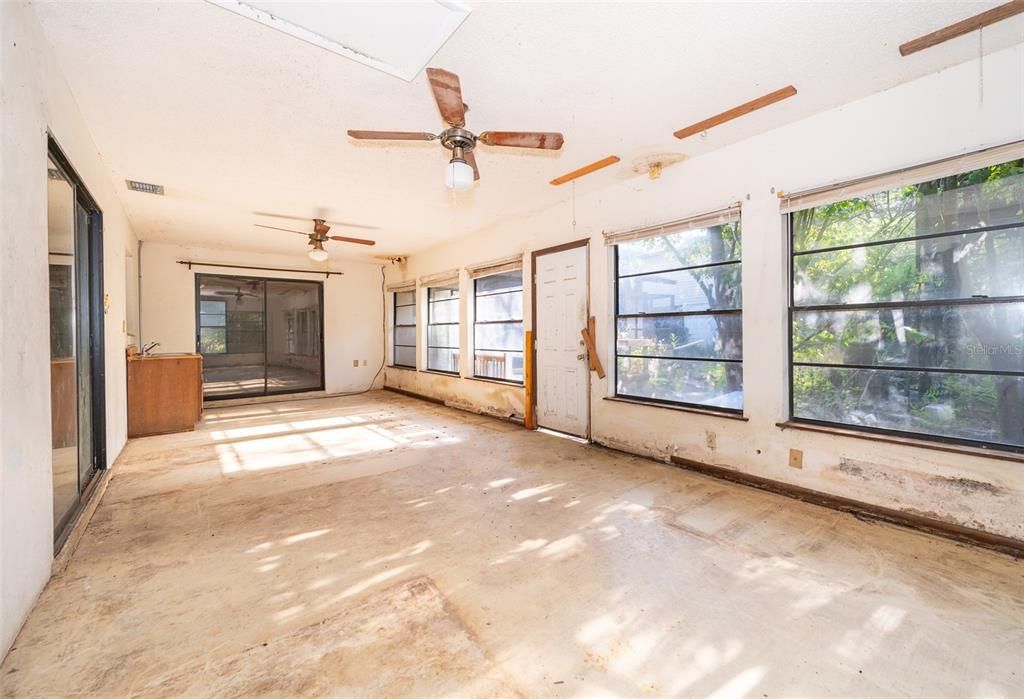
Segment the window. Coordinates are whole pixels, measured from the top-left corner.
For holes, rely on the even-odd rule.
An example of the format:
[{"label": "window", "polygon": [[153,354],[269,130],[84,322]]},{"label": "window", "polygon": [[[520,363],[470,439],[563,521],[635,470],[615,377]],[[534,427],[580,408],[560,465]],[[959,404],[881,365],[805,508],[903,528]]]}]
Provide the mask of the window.
[{"label": "window", "polygon": [[704,227],[679,225],[676,231],[616,243],[616,394],[621,397],[741,413],[743,404],[741,288],[741,238],[738,214],[732,213],[729,220]]},{"label": "window", "polygon": [[520,383],[524,380],[523,287],[522,269],[474,278],[474,376]]},{"label": "window", "polygon": [[789,213],[791,237],[791,413],[794,420],[850,426],[870,431],[904,433],[950,441],[1024,451],[1024,258],[1024,160],[1016,160],[858,197],[811,207]]},{"label": "window", "polygon": [[319,332],[320,327],[318,307],[309,307],[285,311],[286,327],[286,343],[287,353],[294,356],[317,357],[320,349]]},{"label": "window", "polygon": [[263,341],[263,311],[239,311],[228,309],[226,301],[201,299],[200,304],[199,322],[200,326],[200,336],[199,351],[204,354],[221,354],[260,353],[264,352]]},{"label": "window", "polygon": [[414,289],[407,291],[397,291],[393,293],[393,365],[416,369],[416,293]]},{"label": "window", "polygon": [[228,309],[227,314],[227,351],[232,354],[255,353],[264,353],[264,332],[263,325],[264,315],[263,311],[240,311]]},{"label": "window", "polygon": [[226,302],[218,300],[201,300],[199,317],[200,325],[200,334],[199,351],[203,354],[222,354],[227,352],[226,307]]},{"label": "window", "polygon": [[457,282],[449,285],[428,288],[428,318],[427,369],[449,373],[458,374],[459,370],[459,287]]}]

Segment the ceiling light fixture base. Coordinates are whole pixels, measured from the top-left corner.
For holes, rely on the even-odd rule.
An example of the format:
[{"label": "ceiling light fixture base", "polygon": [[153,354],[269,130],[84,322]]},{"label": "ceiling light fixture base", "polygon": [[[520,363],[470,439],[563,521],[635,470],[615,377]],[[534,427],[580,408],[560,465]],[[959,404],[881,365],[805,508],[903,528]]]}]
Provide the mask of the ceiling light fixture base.
[{"label": "ceiling light fixture base", "polygon": [[454,152],[457,147],[465,151],[471,150],[476,146],[477,136],[465,128],[452,127],[442,132],[437,136],[442,146],[447,149]]}]

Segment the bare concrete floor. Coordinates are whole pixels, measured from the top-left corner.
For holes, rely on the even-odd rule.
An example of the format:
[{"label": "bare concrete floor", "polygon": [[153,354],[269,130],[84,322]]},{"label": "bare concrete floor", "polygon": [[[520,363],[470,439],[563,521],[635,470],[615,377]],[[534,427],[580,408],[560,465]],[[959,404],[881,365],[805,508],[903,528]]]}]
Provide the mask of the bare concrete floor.
[{"label": "bare concrete floor", "polygon": [[1024,562],[691,474],[678,469],[378,391],[364,396],[216,408],[197,432],[141,439],[130,442],[95,517],[67,569],[51,581],[0,670],[3,695],[192,696],[310,695],[741,696],[1019,696],[1024,694]]}]

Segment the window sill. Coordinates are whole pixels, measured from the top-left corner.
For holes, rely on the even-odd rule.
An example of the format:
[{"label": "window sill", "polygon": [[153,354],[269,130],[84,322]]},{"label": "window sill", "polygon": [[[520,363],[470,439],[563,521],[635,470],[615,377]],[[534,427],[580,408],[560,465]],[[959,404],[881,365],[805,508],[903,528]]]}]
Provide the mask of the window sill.
[{"label": "window sill", "polygon": [[524,389],[524,384],[520,382],[509,381],[485,377],[473,376],[465,376],[464,379],[500,385],[518,389]]},{"label": "window sill", "polygon": [[961,454],[991,459],[1024,463],[1024,454],[1006,451],[946,443],[913,437],[905,437],[865,431],[849,428],[828,426],[791,420],[775,423],[781,430],[792,429],[892,444],[957,454]]},{"label": "window sill", "polygon": [[744,415],[689,406],[664,404],[624,398],[617,396],[606,396],[602,399],[604,400],[642,406],[710,416],[713,417],[747,422],[750,419]]},{"label": "window sill", "polygon": [[395,369],[414,372],[418,370],[414,367],[405,366],[399,365],[387,365],[386,368],[389,369]]},{"label": "window sill", "polygon": [[457,372],[447,372],[439,370],[427,369],[423,369],[421,370],[417,370],[421,373],[430,374],[434,375],[451,378],[461,378],[461,375]]}]

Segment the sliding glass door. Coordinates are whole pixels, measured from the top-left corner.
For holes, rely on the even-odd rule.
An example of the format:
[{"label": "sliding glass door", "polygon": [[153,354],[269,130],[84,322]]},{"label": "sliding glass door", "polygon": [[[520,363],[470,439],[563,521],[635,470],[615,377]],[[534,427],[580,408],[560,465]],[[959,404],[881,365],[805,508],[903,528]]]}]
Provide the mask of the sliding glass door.
[{"label": "sliding glass door", "polygon": [[317,390],[323,388],[322,373],[322,335],[321,326],[322,318],[321,283],[267,280],[265,284],[266,334],[267,359],[266,366],[267,393],[273,393]]},{"label": "sliding glass door", "polygon": [[57,549],[61,545],[97,470],[105,467],[103,422],[102,266],[102,231],[99,211],[77,179],[55,145],[51,144],[47,183],[47,226],[48,242],[50,383],[53,510],[54,533]]},{"label": "sliding glass door", "polygon": [[322,340],[322,284],[318,282],[202,274],[197,274],[196,312],[197,350],[204,358],[204,397],[208,399],[231,398],[319,390],[323,389]]}]

